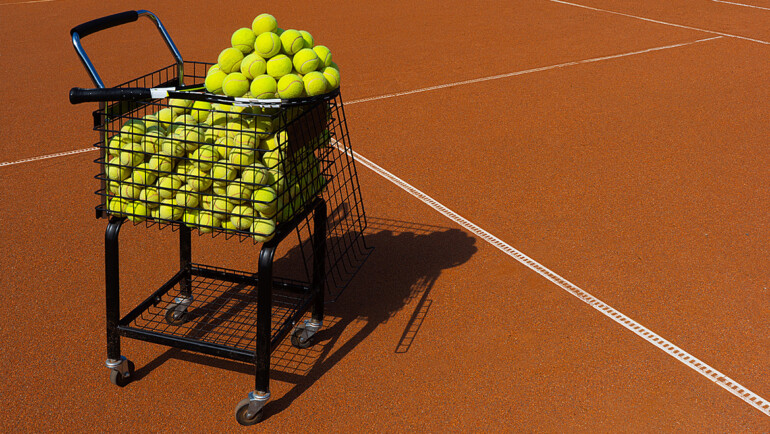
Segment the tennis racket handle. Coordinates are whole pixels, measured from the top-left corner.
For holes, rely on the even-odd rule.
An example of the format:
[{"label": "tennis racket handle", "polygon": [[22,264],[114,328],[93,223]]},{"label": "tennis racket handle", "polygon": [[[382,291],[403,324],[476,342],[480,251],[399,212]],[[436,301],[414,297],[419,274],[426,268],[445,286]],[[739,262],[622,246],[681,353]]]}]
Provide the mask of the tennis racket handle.
[{"label": "tennis racket handle", "polygon": [[94,33],[113,27],[132,22],[137,21],[139,15],[137,11],[127,11],[95,19],[79,25],[71,29],[71,35],[77,33],[80,38],[84,37],[90,34]]},{"label": "tennis racket handle", "polygon": [[71,104],[77,104],[87,102],[112,101],[134,101],[148,99],[152,99],[152,94],[150,88],[93,88],[89,89],[79,88],[71,88],[69,98]]}]

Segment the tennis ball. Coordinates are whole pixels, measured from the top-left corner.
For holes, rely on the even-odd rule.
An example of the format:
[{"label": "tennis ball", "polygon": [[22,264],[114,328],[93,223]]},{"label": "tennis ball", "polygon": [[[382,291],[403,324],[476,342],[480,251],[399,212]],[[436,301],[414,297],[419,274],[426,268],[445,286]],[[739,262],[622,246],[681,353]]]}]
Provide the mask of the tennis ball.
[{"label": "tennis ball", "polygon": [[159,152],[161,155],[179,158],[185,155],[186,149],[184,144],[176,140],[165,140],[160,143],[159,148]]},{"label": "tennis ball", "polygon": [[189,158],[192,160],[195,167],[205,172],[209,172],[214,164],[220,159],[218,151],[211,145],[203,145],[192,153]]},{"label": "tennis ball", "polygon": [[249,229],[253,224],[256,213],[254,209],[247,205],[240,205],[232,208],[232,213],[230,218],[230,222],[238,229],[242,230]]},{"label": "tennis ball", "polygon": [[216,139],[214,143],[215,148],[217,151],[220,157],[225,159],[228,158],[232,148],[234,148],[234,144],[231,137],[225,135]]},{"label": "tennis ball", "polygon": [[220,53],[218,57],[218,64],[221,71],[227,74],[234,72],[239,70],[242,61],[245,55],[239,50],[235,48],[230,47],[223,50]]},{"label": "tennis ball", "polygon": [[177,206],[173,199],[164,199],[161,203],[159,207],[158,218],[166,220],[179,220],[184,214],[184,209]]},{"label": "tennis ball", "polygon": [[172,111],[175,115],[179,115],[187,113],[194,102],[191,100],[186,100],[177,98],[173,98],[169,100],[169,106],[171,107]]},{"label": "tennis ball", "polygon": [[126,166],[132,167],[136,166],[140,164],[144,161],[144,157],[143,148],[139,143],[130,142],[122,145],[119,155],[119,160],[121,165]]},{"label": "tennis ball", "polygon": [[200,196],[197,191],[193,190],[190,185],[183,185],[177,192],[175,196],[175,201],[178,206],[183,207],[189,208],[193,208],[197,207],[200,202]]},{"label": "tennis ball", "polygon": [[250,91],[254,98],[261,99],[271,99],[276,97],[277,85],[275,78],[265,73],[254,78],[250,86]]},{"label": "tennis ball", "polygon": [[323,45],[319,45],[312,48],[317,55],[319,59],[319,63],[320,67],[319,69],[331,66],[332,62],[332,54],[329,48]]},{"label": "tennis ball", "polygon": [[212,184],[212,192],[218,196],[226,196],[227,192],[227,190],[228,182],[223,180],[215,180]]},{"label": "tennis ball", "polygon": [[303,82],[299,76],[295,74],[287,74],[279,79],[277,85],[277,93],[280,98],[287,99],[300,97],[304,89]]},{"label": "tennis ball", "polygon": [[281,49],[281,38],[276,34],[271,32],[267,32],[257,36],[254,47],[255,48],[255,52],[265,59],[271,58],[279,53]]},{"label": "tennis ball", "polygon": [[293,61],[294,69],[301,74],[306,74],[317,69],[320,63],[320,59],[314,50],[309,48],[303,48],[293,56]]},{"label": "tennis ball", "polygon": [[227,75],[228,74],[220,70],[214,71],[214,73],[207,75],[204,82],[206,90],[212,93],[218,94],[222,94],[222,83]]},{"label": "tennis ball", "polygon": [[249,90],[250,83],[248,78],[243,74],[239,72],[232,72],[225,77],[222,84],[222,89],[226,96],[241,97]]},{"label": "tennis ball", "polygon": [[195,101],[191,107],[191,115],[194,120],[198,123],[203,123],[207,119],[211,112],[211,103],[204,101]]},{"label": "tennis ball", "polygon": [[240,71],[247,79],[252,80],[256,77],[260,75],[265,73],[266,69],[266,60],[257,53],[251,53],[245,57],[241,64]]},{"label": "tennis ball", "polygon": [[182,143],[186,151],[190,152],[196,150],[200,145],[201,140],[201,136],[199,128],[188,126],[184,126],[179,128],[172,134],[171,139]]},{"label": "tennis ball", "polygon": [[280,195],[276,203],[276,207],[277,211],[275,216],[276,222],[284,222],[290,220],[293,214],[294,210],[291,201],[285,200],[287,199],[285,195]]},{"label": "tennis ball", "polygon": [[285,54],[290,56],[295,54],[303,48],[305,44],[305,40],[303,39],[302,34],[298,31],[293,29],[289,29],[284,31],[280,36],[282,52]]},{"label": "tennis ball", "polygon": [[251,228],[251,232],[254,239],[258,242],[266,242],[273,238],[275,231],[275,222],[271,219],[266,219],[260,218],[255,220]]},{"label": "tennis ball", "polygon": [[309,73],[303,77],[304,87],[306,92],[309,96],[313,96],[320,95],[326,92],[328,85],[328,83],[323,73],[316,71],[314,71]]},{"label": "tennis ball", "polygon": [[255,133],[243,132],[239,132],[231,136],[233,144],[237,147],[245,149],[252,150],[256,149],[257,145],[257,141]]},{"label": "tennis ball", "polygon": [[211,211],[217,214],[227,214],[232,212],[235,206],[233,202],[228,199],[224,197],[213,197],[210,206]]},{"label": "tennis ball", "polygon": [[184,208],[181,208],[183,211],[182,219],[188,227],[193,227],[197,225],[199,210],[189,209],[185,210]]},{"label": "tennis ball", "polygon": [[[171,108],[167,107],[162,109],[157,112],[157,116],[159,124],[164,128],[167,129],[170,125],[175,116]],[[221,88],[221,82],[220,85]]]},{"label": "tennis ball", "polygon": [[105,173],[106,177],[110,180],[117,181],[122,181],[130,177],[131,173],[131,168],[120,164],[118,157],[113,157],[109,162],[105,163]]},{"label": "tennis ball", "polygon": [[153,184],[157,178],[157,173],[147,167],[146,163],[143,163],[135,167],[131,175],[131,182],[143,186],[147,186]]},{"label": "tennis ball", "polygon": [[277,79],[291,72],[293,67],[291,59],[287,56],[283,54],[280,54],[275,56],[268,60],[266,66],[266,70],[267,74]]},{"label": "tennis ball", "polygon": [[304,43],[304,48],[312,48],[314,45],[314,40],[311,34],[308,32],[304,30],[300,30],[299,32],[301,35],[303,39]]},{"label": "tennis ball", "polygon": [[270,186],[279,194],[283,193],[286,189],[287,182],[285,177],[282,171],[276,169],[272,169],[268,171],[268,175],[267,184]]},{"label": "tennis ball", "polygon": [[130,180],[120,185],[120,197],[121,197],[127,200],[137,200],[144,186],[135,184]]},{"label": "tennis ball", "polygon": [[228,161],[234,165],[239,166],[246,166],[251,165],[254,161],[255,155],[255,151],[247,149],[239,148],[232,148],[228,156]]},{"label": "tennis ball", "polygon": [[276,207],[277,193],[272,187],[263,187],[254,191],[251,197],[254,209],[264,216],[272,217],[276,212]]},{"label": "tennis ball", "polygon": [[252,25],[252,30],[254,34],[258,36],[266,32],[274,32],[277,28],[277,21],[274,16],[264,13],[259,15],[253,20]]},{"label": "tennis ball", "polygon": [[148,210],[144,204],[140,202],[129,202],[126,208],[125,212],[130,220],[135,223],[138,223],[144,221],[150,215]]},{"label": "tennis ball", "polygon": [[138,200],[144,202],[146,207],[150,209],[156,208],[160,206],[161,198],[159,194],[159,190],[155,186],[151,186],[142,190],[139,195]]},{"label": "tennis ball", "polygon": [[338,70],[332,67],[324,67],[321,71],[327,81],[328,85],[328,90],[333,90],[339,87],[340,81],[340,74]]},{"label": "tennis ball", "polygon": [[206,190],[211,187],[213,180],[210,176],[209,172],[203,170],[199,168],[193,168],[188,174],[186,184],[192,191],[201,192]]},{"label": "tennis ball", "polygon": [[237,176],[237,172],[236,168],[230,165],[225,162],[218,162],[213,164],[210,172],[211,176],[214,180],[233,181]]},{"label": "tennis ball", "polygon": [[121,140],[125,142],[137,142],[137,143],[141,141],[146,129],[144,121],[136,119],[131,119],[125,123],[121,128],[120,133]]},{"label": "tennis ball", "polygon": [[221,227],[221,220],[216,216],[212,213],[207,211],[203,211],[198,213],[197,223],[198,225],[198,229],[200,233],[211,233],[215,229]]},{"label": "tennis ball", "polygon": [[241,203],[244,201],[249,199],[252,195],[253,190],[247,184],[243,183],[240,179],[236,179],[231,183],[227,186],[226,195],[232,202],[237,203]]},{"label": "tennis ball", "polygon": [[182,181],[177,176],[173,175],[168,175],[159,178],[156,182],[158,193],[161,199],[163,200],[172,198],[176,193],[176,192],[182,185]]},{"label": "tennis ball", "polygon": [[241,181],[245,184],[255,186],[253,185],[265,184],[268,178],[267,169],[263,166],[256,163],[252,165],[245,168],[241,174]]},{"label": "tennis ball", "polygon": [[233,33],[231,37],[231,43],[233,48],[240,50],[243,54],[247,54],[253,51],[253,47],[255,42],[256,36],[252,29],[248,28],[240,28]]},{"label": "tennis ball", "polygon": [[262,161],[265,167],[270,169],[274,168],[278,166],[282,159],[281,157],[281,153],[279,149],[275,149],[275,150],[264,153],[262,157]]},{"label": "tennis ball", "polygon": [[113,215],[117,217],[124,217],[126,209],[129,202],[122,198],[118,197],[110,198],[108,205],[108,212]]},{"label": "tennis ball", "polygon": [[174,165],[173,161],[169,156],[161,155],[153,155],[147,163],[147,167],[152,170],[160,172],[170,172],[174,169]]}]

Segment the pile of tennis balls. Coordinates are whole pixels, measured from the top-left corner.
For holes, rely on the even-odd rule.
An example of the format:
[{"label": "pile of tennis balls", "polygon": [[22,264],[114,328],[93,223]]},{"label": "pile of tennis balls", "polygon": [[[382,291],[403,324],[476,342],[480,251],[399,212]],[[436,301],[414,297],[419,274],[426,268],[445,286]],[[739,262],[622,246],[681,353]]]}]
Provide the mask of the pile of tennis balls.
[{"label": "pile of tennis balls", "polygon": [[261,14],[254,19],[250,28],[241,28],[232,33],[231,46],[221,51],[216,65],[209,69],[205,81],[206,88],[209,92],[236,97],[249,96],[261,99],[279,98],[284,99],[321,95],[339,87],[340,77],[339,69],[332,59],[331,51],[325,45],[315,45],[314,39],[308,31],[291,29],[285,30],[279,28],[276,20],[271,14]]},{"label": "pile of tennis balls", "polygon": [[[279,129],[279,118],[272,109],[172,99],[155,113],[129,119],[107,139],[104,166],[108,213],[117,217],[126,217],[135,223],[150,219],[180,222],[205,234],[224,229],[250,235],[259,243],[273,238],[278,223],[287,221],[327,185],[314,151],[329,145],[331,137],[327,129],[316,137],[303,138],[306,143],[287,158],[288,131]],[[313,45],[312,37],[306,32],[298,32],[300,41],[290,38],[294,31],[281,32],[272,16],[263,13],[255,19],[252,29],[239,29],[232,36],[233,47],[223,51],[217,64],[208,71],[206,82],[207,87],[222,75],[222,91],[232,96],[249,96],[248,92],[238,95],[246,80],[254,96],[262,98],[288,98],[325,93],[339,85],[339,72],[331,62],[331,55],[325,47]],[[279,76],[270,61],[277,58],[289,60],[296,69]],[[275,53],[262,51],[266,39],[280,47]],[[284,39],[292,56],[278,53],[284,46]],[[303,109],[296,107],[290,115],[299,117]],[[257,56],[265,64],[261,67],[252,65]],[[236,62],[241,73],[223,71],[233,71]],[[282,71],[290,68],[284,64]]]}]

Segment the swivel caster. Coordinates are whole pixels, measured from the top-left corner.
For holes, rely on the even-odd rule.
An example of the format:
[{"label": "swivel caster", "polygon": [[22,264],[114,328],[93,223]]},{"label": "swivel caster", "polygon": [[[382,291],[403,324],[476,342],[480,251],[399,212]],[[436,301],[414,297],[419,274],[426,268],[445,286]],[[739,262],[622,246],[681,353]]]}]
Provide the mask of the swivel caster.
[{"label": "swivel caster", "polygon": [[167,306],[165,310],[165,320],[168,324],[178,326],[188,322],[188,308],[192,302],[192,298],[177,297],[174,301]]},{"label": "swivel caster", "polygon": [[111,383],[119,387],[124,387],[132,381],[134,376],[135,366],[133,362],[121,356],[121,359],[116,361],[112,360],[108,360],[106,363],[107,367],[111,369],[110,378]]},{"label": "swivel caster", "polygon": [[242,400],[237,404],[235,412],[236,421],[241,425],[248,426],[256,424],[262,421],[264,417],[264,412],[263,408],[270,397],[270,393],[258,394],[254,392],[250,392],[249,397]]},{"label": "swivel caster", "polygon": [[305,320],[303,324],[296,327],[292,333],[291,338],[291,342],[294,347],[302,349],[310,348],[315,342],[314,337],[318,330],[322,327],[322,323],[319,321],[309,320]]}]

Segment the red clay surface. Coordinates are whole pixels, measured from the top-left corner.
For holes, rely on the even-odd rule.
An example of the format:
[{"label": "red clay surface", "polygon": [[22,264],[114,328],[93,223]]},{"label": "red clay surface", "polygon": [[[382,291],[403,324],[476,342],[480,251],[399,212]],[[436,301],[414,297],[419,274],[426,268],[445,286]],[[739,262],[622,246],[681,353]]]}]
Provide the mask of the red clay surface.
[{"label": "red clay surface", "polygon": [[[770,398],[768,320],[768,194],[768,45],[727,37],[682,47],[345,106],[353,149],[763,397]],[[277,353],[267,420],[250,431],[547,431],[768,431],[769,418],[365,168],[358,166],[375,252],[339,302],[329,306],[327,327],[318,346],[301,353],[285,344]],[[111,385],[104,367],[103,222],[93,219],[95,153],[89,153],[0,167],[0,270],[5,297],[0,307],[0,365],[7,367],[0,389],[7,402],[0,414],[1,431],[159,431],[164,430],[237,431],[232,408],[253,386],[252,367],[124,339],[123,353],[136,363],[139,379],[122,390]],[[693,41],[713,35],[545,1],[477,2],[463,7],[432,1],[382,5],[350,3],[331,8],[286,1],[258,11],[248,2],[231,3],[247,17],[270,11],[284,25],[311,30],[317,41],[330,47],[342,71],[345,101]],[[146,5],[123,1],[121,8],[95,1],[1,5],[3,49],[0,66],[10,86],[0,118],[0,163],[87,147],[98,138],[91,128],[91,105],[70,106],[68,88],[90,84],[69,42],[69,28],[90,19]],[[705,1],[682,3],[583,1],[578,3],[659,20],[770,41],[770,12]],[[122,306],[131,307],[162,283],[176,265],[176,233],[128,225],[121,233]],[[170,58],[150,22],[146,21],[88,37],[85,44],[106,82],[115,84],[169,63]],[[248,23],[201,1],[181,9],[153,5],[187,60],[212,61],[227,42],[231,31]],[[256,250],[250,245],[194,237],[196,260],[249,268]]]}]

